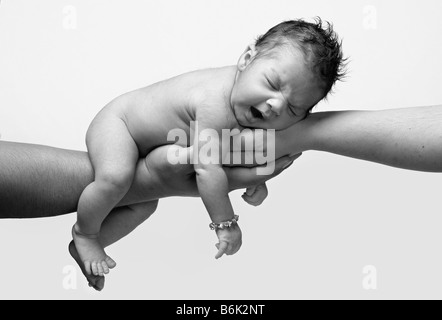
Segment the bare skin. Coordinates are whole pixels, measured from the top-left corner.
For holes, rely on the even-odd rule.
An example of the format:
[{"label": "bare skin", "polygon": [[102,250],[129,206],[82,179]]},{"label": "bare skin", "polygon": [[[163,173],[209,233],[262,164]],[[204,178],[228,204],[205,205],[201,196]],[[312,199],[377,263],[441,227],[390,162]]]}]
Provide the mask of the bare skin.
[{"label": "bare skin", "polygon": [[[105,220],[101,227],[101,232],[98,240],[103,248],[107,247],[127,236],[137,227],[149,218],[155,211],[158,205],[158,201],[151,201],[135,205],[139,207],[135,211],[132,205],[124,206],[114,209],[111,213]],[[75,244],[72,241],[69,245],[69,251],[71,255],[79,265],[83,273],[87,279],[90,286],[99,291],[103,290],[105,281],[104,274],[97,274],[88,272],[78,252]],[[273,175],[265,177],[261,176],[256,176],[254,182],[264,182],[264,179],[269,179],[277,175],[293,163],[301,154],[291,157],[284,157],[278,160],[275,165],[275,171]],[[249,174],[257,168],[236,168],[226,169],[227,175],[232,177],[232,182],[237,179],[233,177]],[[158,148],[153,155],[156,157],[162,157],[163,163],[167,163],[166,157],[168,148],[174,148],[174,146]],[[255,206],[260,204],[259,195],[249,195],[245,194],[244,197],[246,201]],[[188,183],[194,183],[191,190],[197,189],[195,180]],[[190,170],[191,179],[194,180],[193,170]],[[222,233],[218,236],[222,239]],[[222,257],[217,254],[216,258]],[[248,183],[252,183],[252,178]],[[237,225],[234,227],[240,229]],[[216,246],[219,248],[220,244]]]},{"label": "bare skin", "polygon": [[[43,146],[0,141],[0,182],[0,219],[33,218],[51,217],[76,212],[79,196],[86,185],[93,181],[93,169],[88,157],[87,153]],[[129,234],[155,211],[158,199],[175,196],[190,197],[199,197],[193,165],[181,165],[171,166],[167,160],[167,150],[173,146],[157,148],[145,158],[138,162],[135,179],[128,193],[103,223],[102,230],[99,240],[103,247],[107,247]],[[258,176],[255,168],[238,167],[234,168],[225,168],[229,181],[229,189],[233,190],[245,188],[263,183],[267,180],[283,172],[283,167],[291,163],[295,158],[285,157],[277,161],[274,174],[270,176]],[[69,251],[78,264],[87,279],[90,286],[100,291],[104,288],[104,277],[92,275],[87,273],[75,247],[72,241],[69,246]],[[145,203],[144,214],[140,215],[129,209],[129,205],[138,203]],[[248,201],[254,201],[253,196]]]},{"label": "bare skin", "polygon": [[[277,134],[277,155],[311,150],[324,151],[404,169],[428,172],[442,172],[442,106],[437,106],[375,111],[354,111],[313,113],[305,120],[279,134],[291,136],[292,140],[284,139],[280,141]],[[82,191],[93,179],[93,169],[86,153],[41,146],[0,141],[0,218],[9,219],[51,217],[75,212],[79,197]],[[130,204],[152,201],[172,196],[195,197],[199,196],[193,166],[171,166],[165,159],[168,150],[160,147],[138,162],[135,179],[131,188],[119,205],[120,208]],[[230,190],[252,187],[260,184],[282,172],[284,166],[290,164],[291,159],[286,157],[279,160],[273,176],[257,176],[256,168],[234,167],[224,169],[228,177]],[[87,277],[91,284],[100,291],[104,286],[104,277]],[[107,243],[113,243],[119,236],[108,235],[103,241],[103,247]],[[281,141],[291,141],[290,145],[281,145]],[[71,253],[76,257],[75,251],[71,244]],[[106,233],[102,232],[101,237],[106,237]]]},{"label": "bare skin", "polygon": [[428,172],[442,172],[442,104],[437,106],[417,107],[398,109],[390,109],[375,111],[349,111],[318,113],[312,114],[305,120],[287,130],[278,133],[277,139],[281,144],[276,147],[277,157],[285,154],[286,150],[296,153],[311,150],[328,152],[344,156],[378,163],[389,166],[410,170]]},{"label": "bare skin", "polygon": [[[188,137],[192,137],[191,130],[197,130],[194,141],[186,141],[181,147],[198,146],[195,168],[197,184],[204,204],[212,221],[218,223],[233,219],[234,211],[229,196],[228,182],[220,160],[216,165],[206,153],[199,152],[209,143],[203,133],[206,129],[215,130],[220,136],[223,129],[255,128],[283,130],[304,119],[310,109],[324,97],[324,91],[305,62],[304,54],[297,48],[273,48],[275,56],[256,58],[258,52],[252,43],[244,52],[236,66],[196,71],[175,77],[123,95],[109,103],[94,119],[87,132],[86,141],[90,158],[94,168],[95,180],[85,188],[79,200],[77,221],[72,230],[72,235],[86,272],[96,275],[106,274],[117,265],[106,253],[99,240],[100,227],[111,211],[128,191],[132,183],[138,158],[147,154],[156,147],[169,144],[168,138],[171,130],[182,130]],[[235,253],[240,249],[242,236],[239,228],[228,228],[216,232],[220,241],[216,258]],[[143,206],[136,205],[129,208],[142,215]],[[224,151],[221,141],[211,140],[211,144],[218,143],[214,148]],[[263,195],[263,187],[255,189],[258,195]],[[226,155],[222,153],[218,160],[224,159]],[[197,124],[196,129],[191,126],[195,120]]]},{"label": "bare skin", "polygon": [[[99,239],[101,247],[105,248],[125,237],[129,234],[138,226],[148,219],[155,211],[159,201],[153,201],[142,204],[144,215],[141,215],[137,212],[133,210],[128,206],[114,209],[102,225],[102,232]],[[88,273],[80,257],[73,241],[69,245],[69,252],[81,269],[89,284],[89,286],[94,288],[95,290],[100,291],[104,288],[105,280],[104,275],[96,275]]]}]

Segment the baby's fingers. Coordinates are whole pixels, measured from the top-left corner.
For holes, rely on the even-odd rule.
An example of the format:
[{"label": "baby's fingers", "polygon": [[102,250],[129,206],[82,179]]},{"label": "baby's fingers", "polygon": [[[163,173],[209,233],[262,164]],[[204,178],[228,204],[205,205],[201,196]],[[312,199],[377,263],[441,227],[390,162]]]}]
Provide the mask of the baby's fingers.
[{"label": "baby's fingers", "polygon": [[242,245],[242,241],[239,242],[239,243],[232,247],[231,252],[230,251],[229,255],[233,255],[237,253],[240,249]]},{"label": "baby's fingers", "polygon": [[227,252],[228,246],[227,242],[222,242],[216,245],[217,249],[218,247],[218,252],[215,257],[215,259],[218,259],[222,257]]},{"label": "baby's fingers", "polygon": [[247,203],[254,206],[258,206],[261,205],[268,196],[268,190],[266,184],[261,184],[255,188],[254,193],[252,194],[245,193],[242,197]]},{"label": "baby's fingers", "polygon": [[253,187],[247,188],[245,194],[246,195],[251,197],[256,191],[257,187],[255,186]]},{"label": "baby's fingers", "polygon": [[245,194],[242,197],[244,201],[250,205],[255,206],[259,206],[262,202],[260,203],[254,199],[254,197],[249,196]]}]

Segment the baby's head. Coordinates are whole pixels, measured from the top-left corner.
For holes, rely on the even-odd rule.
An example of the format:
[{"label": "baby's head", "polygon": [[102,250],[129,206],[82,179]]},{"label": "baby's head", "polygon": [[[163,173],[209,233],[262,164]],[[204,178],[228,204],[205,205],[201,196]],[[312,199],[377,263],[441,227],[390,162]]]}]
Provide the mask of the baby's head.
[{"label": "baby's head", "polygon": [[255,43],[249,45],[240,58],[237,67],[238,71],[232,92],[231,101],[236,118],[241,125],[247,127],[282,130],[305,118],[317,103],[328,96],[336,82],[345,76],[346,59],[343,58],[342,44],[330,23],[323,26],[321,19],[317,18],[314,23],[298,20],[284,22],[274,27],[257,39]]}]

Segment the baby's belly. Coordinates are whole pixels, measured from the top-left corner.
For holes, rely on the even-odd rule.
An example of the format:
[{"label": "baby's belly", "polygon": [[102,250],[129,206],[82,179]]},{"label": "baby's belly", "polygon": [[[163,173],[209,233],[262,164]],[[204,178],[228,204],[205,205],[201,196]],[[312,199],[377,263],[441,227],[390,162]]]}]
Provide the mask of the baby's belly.
[{"label": "baby's belly", "polygon": [[[186,125],[180,121],[171,121],[165,117],[154,117],[156,116],[146,114],[140,115],[126,116],[128,129],[137,145],[141,156],[144,157],[155,148],[165,145],[175,144],[176,140],[174,134],[174,130],[178,129],[188,137],[189,137],[190,133],[189,125]],[[189,141],[185,141],[181,140],[179,144],[183,146],[183,147],[188,146]]]}]

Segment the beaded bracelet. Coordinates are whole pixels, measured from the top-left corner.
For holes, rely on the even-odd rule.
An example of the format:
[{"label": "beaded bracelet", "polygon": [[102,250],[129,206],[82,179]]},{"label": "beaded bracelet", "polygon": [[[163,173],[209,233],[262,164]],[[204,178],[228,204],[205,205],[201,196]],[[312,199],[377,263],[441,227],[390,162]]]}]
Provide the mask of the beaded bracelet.
[{"label": "beaded bracelet", "polygon": [[221,230],[226,229],[231,227],[239,221],[239,215],[234,215],[234,218],[230,220],[224,222],[218,223],[211,223],[209,226],[211,230],[216,230],[214,231],[221,229]]}]

